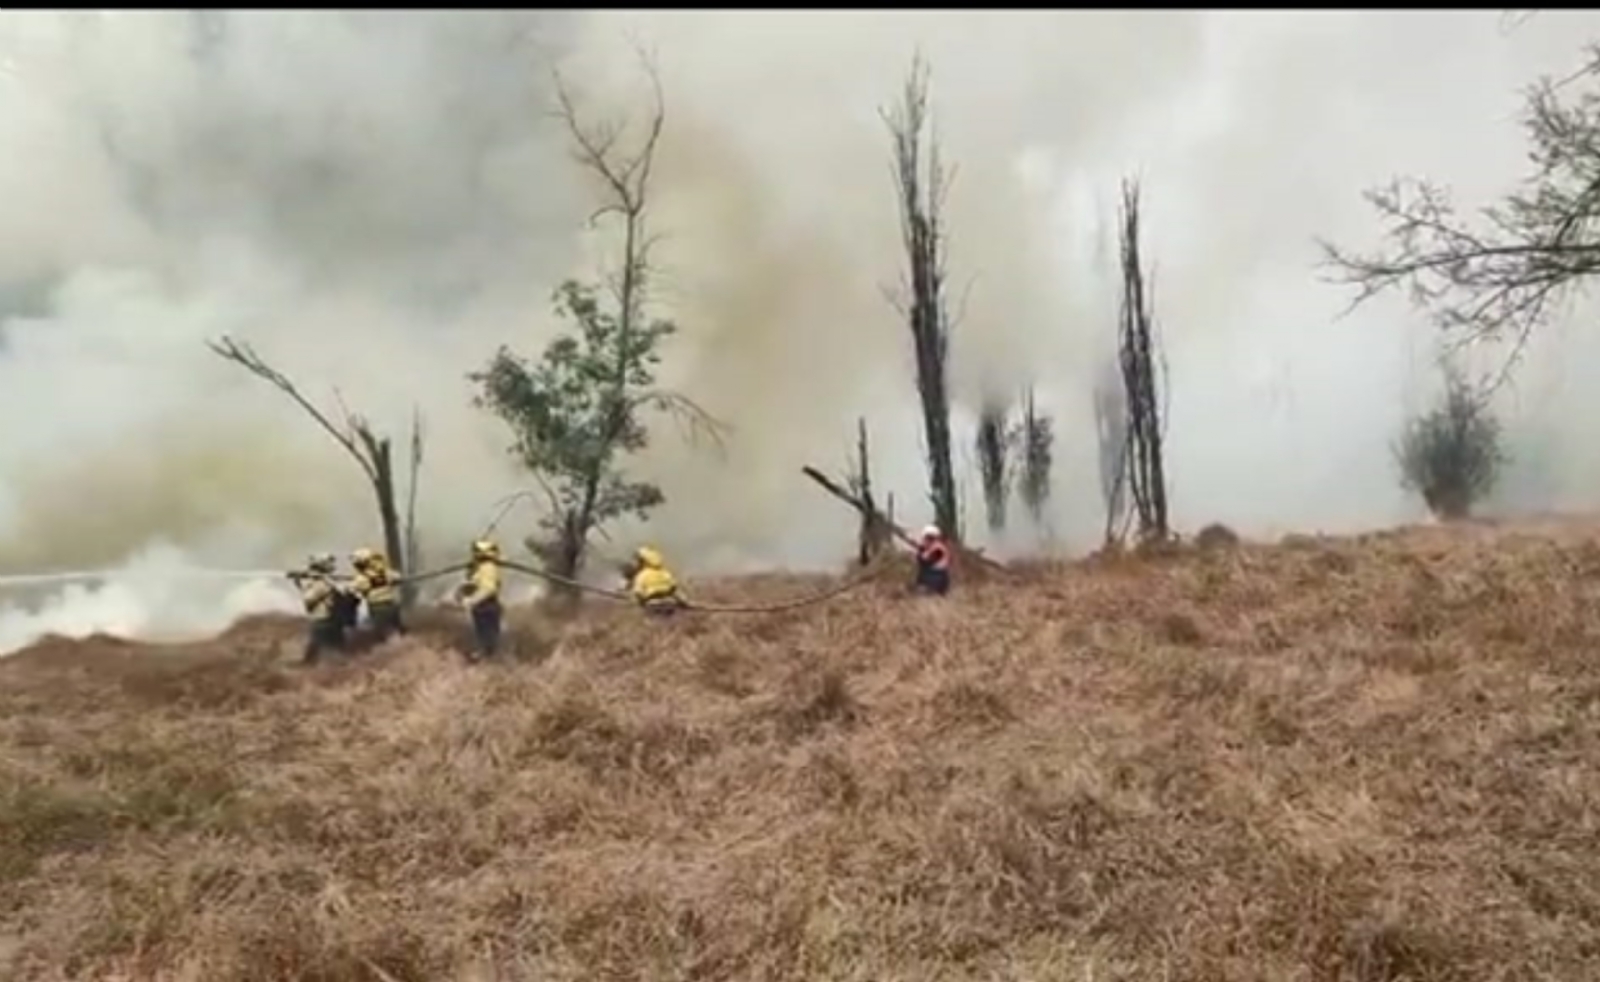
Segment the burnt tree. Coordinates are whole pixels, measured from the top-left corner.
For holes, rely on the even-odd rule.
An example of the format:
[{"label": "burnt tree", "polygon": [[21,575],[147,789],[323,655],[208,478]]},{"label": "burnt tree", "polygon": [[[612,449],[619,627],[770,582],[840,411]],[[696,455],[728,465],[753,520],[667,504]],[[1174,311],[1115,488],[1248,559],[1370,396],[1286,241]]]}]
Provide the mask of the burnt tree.
[{"label": "burnt tree", "polygon": [[1164,540],[1170,536],[1164,450],[1163,364],[1153,315],[1152,296],[1141,253],[1140,190],[1136,181],[1123,181],[1119,231],[1120,268],[1122,292],[1118,321],[1118,348],[1127,424],[1123,474],[1138,522],[1140,540]]},{"label": "burnt tree", "polygon": [[997,401],[990,400],[981,409],[975,437],[975,448],[984,499],[988,528],[995,533],[1003,530],[1007,521],[1008,501],[1014,479],[1013,452],[1020,438],[1020,430],[1010,426],[1008,408]]},{"label": "burnt tree", "polygon": [[930,500],[937,526],[951,539],[960,539],[959,504],[953,463],[948,374],[949,322],[946,299],[946,233],[943,223],[943,205],[951,180],[942,162],[929,104],[929,67],[919,54],[913,61],[898,103],[882,113],[891,135],[893,171],[907,263],[903,288],[896,304],[906,322],[912,338],[918,390],[922,413]]},{"label": "burnt tree", "polygon": [[343,425],[337,425],[329,415],[310,401],[288,377],[262,359],[252,346],[225,336],[206,343],[214,353],[280,390],[344,450],[361,469],[373,493],[383,537],[385,557],[395,569],[413,571],[408,565],[415,557],[415,546],[408,541],[406,530],[415,531],[415,493],[422,458],[423,444],[420,415],[414,413],[409,474],[411,484],[406,525],[403,529],[398,505],[391,439],[376,433],[364,417],[341,406]]},{"label": "burnt tree", "polygon": [[886,509],[880,509],[876,498],[873,481],[869,439],[865,419],[858,420],[858,428],[855,459],[847,473],[845,487],[863,507],[859,508],[858,546],[858,565],[866,566],[893,542],[893,534],[889,527],[893,524],[892,495],[888,500]]},{"label": "burnt tree", "polygon": [[1024,392],[1019,434],[1020,448],[1020,466],[1017,480],[1019,496],[1036,527],[1043,527],[1045,522],[1045,510],[1052,493],[1051,471],[1053,463],[1054,427],[1052,418],[1037,411],[1033,387],[1029,387]]}]

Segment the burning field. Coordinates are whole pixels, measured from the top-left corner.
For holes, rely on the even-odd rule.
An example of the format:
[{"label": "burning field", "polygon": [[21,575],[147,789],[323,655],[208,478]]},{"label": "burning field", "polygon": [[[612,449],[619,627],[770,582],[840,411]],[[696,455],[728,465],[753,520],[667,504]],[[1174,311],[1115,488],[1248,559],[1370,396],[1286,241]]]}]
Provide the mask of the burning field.
[{"label": "burning field", "polygon": [[[665,623],[601,605],[567,623],[519,622],[515,662],[470,668],[453,652],[455,621],[438,613],[411,639],[325,669],[298,670],[294,623],[253,620],[208,643],[157,648],[105,639],[45,642],[0,663],[0,976],[11,979],[360,980],[1257,980],[1261,982],[1600,979],[1600,551],[1579,524],[1408,530],[1347,540],[1301,539],[1019,569],[926,602],[883,582],[815,607],[765,615],[689,614]],[[777,578],[701,585],[706,599],[761,602],[818,585]]]}]

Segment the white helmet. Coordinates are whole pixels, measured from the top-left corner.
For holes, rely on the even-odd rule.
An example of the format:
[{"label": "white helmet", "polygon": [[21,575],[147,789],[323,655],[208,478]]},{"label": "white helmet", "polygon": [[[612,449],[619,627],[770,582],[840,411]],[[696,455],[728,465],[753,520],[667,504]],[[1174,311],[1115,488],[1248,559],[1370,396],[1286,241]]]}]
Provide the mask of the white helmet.
[{"label": "white helmet", "polygon": [[940,529],[935,525],[926,525],[921,532],[921,539],[939,538],[941,535]]}]

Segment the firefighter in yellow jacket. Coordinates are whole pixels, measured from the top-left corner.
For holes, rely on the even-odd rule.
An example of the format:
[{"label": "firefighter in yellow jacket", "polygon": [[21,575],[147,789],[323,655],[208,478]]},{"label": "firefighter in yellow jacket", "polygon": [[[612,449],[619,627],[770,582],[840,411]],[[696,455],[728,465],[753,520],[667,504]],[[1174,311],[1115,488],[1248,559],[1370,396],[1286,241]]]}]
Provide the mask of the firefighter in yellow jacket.
[{"label": "firefighter in yellow jacket", "polygon": [[633,599],[648,613],[664,616],[673,614],[685,605],[674,576],[668,568],[661,553],[650,546],[642,546],[635,553],[632,561],[625,569]]},{"label": "firefighter in yellow jacket", "polygon": [[287,574],[300,592],[303,605],[308,618],[308,636],[302,663],[309,665],[317,663],[327,649],[342,650],[345,643],[347,592],[335,581],[336,559],[332,554],[322,553],[309,557],[305,570],[293,570]]},{"label": "firefighter in yellow jacket", "polygon": [[501,632],[503,610],[500,599],[501,577],[499,564],[500,554],[497,544],[490,540],[483,539],[474,542],[471,547],[467,580],[457,588],[457,597],[460,603],[470,614],[475,641],[474,661],[491,657],[496,653]]},{"label": "firefighter in yellow jacket", "polygon": [[383,553],[367,548],[360,548],[351,553],[351,562],[356,574],[351,586],[352,593],[366,604],[374,641],[381,644],[394,634],[406,634],[401,614],[400,595],[400,576],[392,569]]}]

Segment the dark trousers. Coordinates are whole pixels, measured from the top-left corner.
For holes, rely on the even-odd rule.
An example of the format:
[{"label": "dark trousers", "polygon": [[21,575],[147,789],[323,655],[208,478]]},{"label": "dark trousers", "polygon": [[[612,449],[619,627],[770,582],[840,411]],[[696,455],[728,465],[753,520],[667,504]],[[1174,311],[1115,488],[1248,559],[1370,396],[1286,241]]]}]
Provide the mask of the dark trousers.
[{"label": "dark trousers", "polygon": [[471,617],[475,643],[475,657],[480,658],[493,657],[497,651],[501,634],[503,610],[498,600],[492,598],[480,602],[471,609]]},{"label": "dark trousers", "polygon": [[399,602],[384,602],[368,605],[369,620],[375,642],[382,643],[392,636],[406,634]]},{"label": "dark trousers", "polygon": [[302,662],[306,664],[315,664],[327,650],[343,650],[345,638],[343,621],[331,616],[324,619],[312,621],[309,626],[308,635]]},{"label": "dark trousers", "polygon": [[944,595],[948,593],[951,585],[949,570],[936,568],[929,566],[919,566],[916,579],[915,586],[919,591],[936,595]]},{"label": "dark trousers", "polygon": [[673,615],[681,608],[682,603],[675,594],[649,598],[642,601],[643,608],[648,615],[659,617],[669,617]]}]

